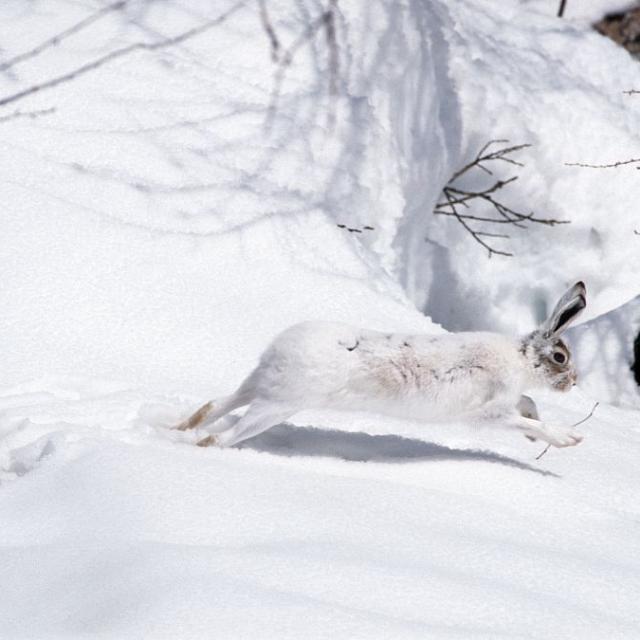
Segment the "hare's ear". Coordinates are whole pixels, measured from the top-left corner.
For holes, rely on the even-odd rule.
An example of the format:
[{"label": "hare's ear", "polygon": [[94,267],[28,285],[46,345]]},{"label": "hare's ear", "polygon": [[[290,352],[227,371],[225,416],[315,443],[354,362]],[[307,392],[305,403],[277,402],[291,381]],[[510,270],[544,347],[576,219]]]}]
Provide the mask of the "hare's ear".
[{"label": "hare's ear", "polygon": [[541,329],[545,337],[550,337],[561,333],[573,322],[586,306],[586,289],[584,283],[580,281],[574,285],[561,297],[549,318],[542,324]]}]

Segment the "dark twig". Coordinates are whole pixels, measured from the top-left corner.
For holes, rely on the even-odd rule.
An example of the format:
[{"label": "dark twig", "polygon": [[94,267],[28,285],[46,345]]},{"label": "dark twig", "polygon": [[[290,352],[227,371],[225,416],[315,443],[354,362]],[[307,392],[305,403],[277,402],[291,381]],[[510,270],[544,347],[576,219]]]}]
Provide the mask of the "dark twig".
[{"label": "dark twig", "polygon": [[126,5],[128,0],[120,0],[102,8],[67,29],[44,41],[40,44],[32,49],[0,63],[0,72],[7,70],[15,65],[35,57],[47,49],[58,45],[67,38],[92,24],[107,14],[121,9]]},{"label": "dark twig", "polygon": [[4,116],[0,116],[0,123],[6,122],[11,120],[23,118],[35,119],[36,118],[54,113],[56,110],[54,106],[50,108],[30,111],[23,111],[17,110],[10,114]]},{"label": "dark twig", "polygon": [[[593,415],[597,407],[599,406],[599,402],[596,402],[590,412],[587,416],[571,426],[574,427],[578,426],[583,423],[590,419]],[[548,444],[545,448],[535,459],[538,460],[550,449],[551,444]]]},{"label": "dark twig", "polygon": [[557,16],[559,17],[563,17],[566,5],[566,0],[560,0],[560,3]]},{"label": "dark twig", "polygon": [[97,69],[117,59],[137,51],[153,51],[164,48],[178,45],[220,24],[246,4],[247,0],[242,0],[234,5],[227,11],[217,17],[198,26],[182,32],[176,36],[170,37],[152,43],[137,43],[115,50],[77,68],[71,71],[38,84],[33,85],[16,93],[0,99],[0,107],[14,102],[31,95],[57,86],[64,83],[69,82],[86,73]]},{"label": "dark twig", "polygon": [[630,89],[632,90],[628,90],[621,92],[626,95],[631,95],[640,94],[640,90]]},{"label": "dark twig", "polygon": [[[513,254],[495,249],[482,239],[482,236],[475,231],[458,212],[449,192],[445,188],[444,192],[450,207],[451,213],[447,215],[453,215],[458,221],[480,245],[487,249],[490,258],[493,254],[502,255],[506,257],[512,257]],[[436,213],[440,213],[437,210]]]},{"label": "dark twig", "polygon": [[344,224],[337,224],[338,228],[346,230],[351,233],[362,233],[365,231],[372,231],[376,228],[366,225],[361,228],[355,227],[350,227]]},{"label": "dark twig", "polygon": [[636,159],[631,159],[623,161],[619,161],[614,163],[608,164],[603,164],[595,165],[597,164],[577,163],[563,163],[567,166],[571,166],[587,168],[604,169],[610,168],[614,168],[625,165],[632,164],[640,163],[640,158]]},{"label": "dark twig", "polygon": [[484,154],[490,146],[496,144],[503,144],[508,142],[508,140],[500,139],[495,140],[491,140],[484,145],[473,160],[453,174],[449,182],[452,182],[475,166],[477,166],[491,175],[494,174],[482,165],[482,163],[494,160],[500,160],[521,167],[525,165],[507,156],[510,154],[531,146],[531,144],[522,144],[495,150],[497,151]]},{"label": "dark twig", "polygon": [[[492,171],[485,165],[490,162],[501,161],[519,167],[525,166],[510,155],[530,146],[529,144],[506,146],[489,151],[492,145],[507,144],[509,140],[491,140],[482,147],[474,159],[455,172],[449,182],[443,189],[444,200],[437,203],[434,210],[434,214],[454,217],[476,241],[488,251],[489,257],[495,254],[511,257],[512,253],[496,249],[483,238],[508,239],[509,235],[502,233],[495,233],[474,228],[473,223],[498,224],[510,224],[519,228],[526,228],[527,223],[537,223],[552,226],[569,222],[562,220],[536,217],[533,212],[523,213],[509,207],[496,198],[496,193],[517,180],[518,175],[505,180],[497,180],[487,188],[478,190],[466,189],[453,184],[474,168],[478,168],[488,174],[493,175]],[[489,204],[494,215],[476,213],[470,208],[474,201],[481,201]]]},{"label": "dark twig", "polygon": [[508,238],[511,237],[505,234],[497,234],[497,233],[478,231],[480,232],[475,232],[477,236],[489,237],[496,238]]}]

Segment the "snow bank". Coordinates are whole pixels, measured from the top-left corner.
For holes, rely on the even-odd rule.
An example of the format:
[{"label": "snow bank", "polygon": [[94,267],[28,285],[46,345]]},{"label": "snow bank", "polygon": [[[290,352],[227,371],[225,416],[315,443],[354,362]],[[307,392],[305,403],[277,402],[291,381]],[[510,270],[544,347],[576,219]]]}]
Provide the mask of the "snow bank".
[{"label": "snow bank", "polygon": [[[354,57],[350,68],[362,91],[336,103],[336,130],[329,130],[327,97],[322,74],[315,80],[310,68],[325,61],[303,49],[287,75],[274,120],[268,120],[274,78],[266,38],[254,9],[244,8],[220,26],[182,46],[151,53],[142,51],[31,99],[26,106],[33,109],[56,107],[56,113],[36,119],[17,119],[3,125],[0,150],[5,168],[2,185],[2,271],[9,274],[1,291],[3,368],[0,378],[8,383],[45,375],[77,375],[120,380],[157,389],[181,389],[205,394],[226,391],[253,366],[260,351],[276,332],[297,321],[320,318],[423,331],[436,330],[411,304],[377,257],[337,223],[358,226],[401,215],[392,142],[383,117],[371,114],[387,110],[388,72],[377,82],[374,71],[395,66],[394,83],[411,85],[422,72],[417,60],[406,77],[398,62],[419,45],[403,45],[386,63],[378,59],[412,24],[407,10],[390,27],[385,43],[354,19]],[[16,78],[2,77],[2,93],[66,70],[109,49],[152,37],[156,29],[176,34],[207,17],[189,13],[199,2],[146,7],[143,16],[109,16],[46,54],[16,68]],[[25,48],[20,35],[27,26],[34,40],[86,14],[78,5],[53,19],[44,2],[36,12],[17,12],[14,5],[3,8],[17,27],[5,46],[12,53]],[[389,9],[382,3],[360,11],[360,19],[381,30]],[[281,32],[290,41],[306,22],[302,8]],[[283,21],[290,11],[289,3],[271,3],[271,11]],[[215,16],[232,3],[216,3],[208,16]],[[437,102],[431,90],[420,99],[423,105]]]},{"label": "snow bank", "polygon": [[632,301],[613,311],[575,328],[568,332],[568,337],[579,374],[579,386],[587,393],[600,400],[628,407],[640,408],[640,390],[633,374],[632,367],[635,361],[634,343],[640,332],[640,299],[635,297]]},{"label": "snow bank", "polygon": [[[492,3],[480,1],[448,4],[451,17],[449,71],[455,90],[454,108],[463,124],[462,157],[473,157],[487,140],[502,138],[534,145],[517,157],[526,167],[495,166],[501,178],[519,175],[519,180],[504,191],[506,204],[522,211],[572,222],[553,228],[533,224],[526,230],[509,229],[511,239],[493,243],[516,254],[514,258],[494,257],[490,260],[455,220],[423,215],[422,234],[428,236],[432,245],[428,249],[409,252],[410,271],[416,275],[414,281],[405,283],[411,296],[434,320],[453,330],[482,328],[527,331],[539,321],[565,287],[580,278],[588,284],[589,300],[585,320],[606,312],[636,297],[640,254],[634,233],[638,174],[634,166],[602,170],[567,166],[566,163],[608,163],[639,156],[640,106],[622,91],[637,86],[639,65],[624,50],[585,26],[524,10],[519,2]],[[405,247],[414,241],[407,237]]]}]

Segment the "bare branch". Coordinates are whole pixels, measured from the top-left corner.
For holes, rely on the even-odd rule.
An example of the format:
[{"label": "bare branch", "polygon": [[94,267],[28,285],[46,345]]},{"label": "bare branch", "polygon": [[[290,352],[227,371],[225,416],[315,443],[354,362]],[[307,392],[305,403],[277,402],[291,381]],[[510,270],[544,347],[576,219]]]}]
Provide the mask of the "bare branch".
[{"label": "bare branch", "polygon": [[111,12],[120,10],[127,4],[128,0],[120,0],[102,8],[72,26],[43,42],[39,45],[28,51],[15,56],[0,64],[0,72],[5,71],[18,64],[35,57],[47,49],[56,46],[65,39],[87,27]]},{"label": "bare branch", "polygon": [[640,94],[640,90],[630,89],[632,90],[627,90],[622,92],[623,94],[630,95]]},{"label": "bare branch", "polygon": [[445,195],[449,201],[449,205],[451,209],[452,214],[469,233],[474,239],[477,242],[488,251],[488,255],[490,258],[493,254],[502,255],[506,257],[512,257],[514,254],[497,250],[492,247],[482,239],[482,234],[478,234],[473,228],[471,228],[464,218],[459,215],[455,205],[452,201],[449,194],[445,192]]},{"label": "bare branch", "polygon": [[[518,175],[505,180],[497,180],[486,189],[468,189],[453,185],[454,182],[476,167],[488,174],[494,175],[484,164],[494,161],[501,161],[517,166],[524,165],[509,155],[531,146],[527,144],[505,146],[489,152],[491,146],[497,144],[507,144],[508,140],[491,140],[483,146],[473,160],[454,173],[450,181],[443,189],[444,200],[436,204],[433,214],[454,217],[476,241],[488,251],[490,257],[494,254],[506,256],[513,256],[509,252],[497,250],[483,238],[504,239],[510,238],[507,234],[475,229],[474,223],[482,223],[492,225],[500,225],[509,224],[519,228],[525,229],[528,223],[536,223],[551,226],[568,223],[570,221],[537,217],[534,212],[522,213],[506,205],[498,199],[495,194],[518,179]],[[473,212],[471,206],[478,200],[489,204],[494,215]],[[464,207],[465,213],[461,212],[460,207]]]},{"label": "bare branch", "polygon": [[54,106],[50,108],[30,111],[23,111],[17,110],[10,114],[0,117],[0,123],[6,122],[12,120],[23,118],[35,119],[36,118],[54,113],[56,110]]},{"label": "bare branch", "polygon": [[[590,412],[587,416],[571,426],[574,427],[578,426],[583,423],[590,419],[593,415],[596,409],[599,405],[599,402],[596,402]],[[552,444],[548,444],[545,448],[535,459],[538,460],[545,455]]]},{"label": "bare branch", "polygon": [[603,164],[595,165],[597,164],[577,163],[563,163],[567,166],[573,166],[587,168],[605,169],[610,168],[614,168],[625,165],[632,164],[640,163],[640,158],[636,159],[631,159],[623,161],[619,161],[614,163],[608,164]]},{"label": "bare branch", "polygon": [[476,232],[476,235],[479,236],[487,237],[500,238],[506,239],[510,238],[510,236],[506,234],[498,234],[494,233],[488,232],[479,231],[481,232]]},{"label": "bare branch", "polygon": [[[479,216],[474,214],[459,214],[455,217],[483,222],[486,222],[494,224],[512,224],[523,229],[523,225],[515,223],[512,219],[499,219]],[[433,214],[442,215],[447,215],[451,216],[454,215],[451,211],[436,209]],[[523,217],[523,220],[529,220],[533,217],[533,213]],[[458,204],[455,200],[450,204]],[[444,206],[449,206],[449,203],[445,203]]]},{"label": "bare branch", "polygon": [[508,142],[508,140],[498,139],[496,140],[491,140],[484,145],[473,160],[463,167],[452,176],[450,183],[458,178],[474,167],[477,166],[487,173],[493,175],[491,171],[481,164],[485,162],[495,160],[500,160],[521,167],[525,165],[507,156],[510,154],[531,146],[530,144],[523,144],[496,150],[497,151],[485,154],[488,148],[494,144],[503,144]]},{"label": "bare branch", "polygon": [[[463,195],[467,200],[470,197],[482,197],[487,196],[496,191],[513,182],[519,178],[514,176],[504,181],[499,180],[490,187],[483,191],[471,192],[459,189],[450,185],[456,177],[451,180],[446,188],[450,190],[453,193]],[[467,195],[471,193],[471,196]]]},{"label": "bare branch", "polygon": [[91,62],[85,64],[71,71],[38,84],[33,85],[16,93],[0,99],[0,107],[14,102],[39,92],[50,89],[64,83],[69,82],[86,73],[97,69],[113,61],[136,51],[153,51],[164,48],[178,45],[222,23],[246,4],[248,0],[242,0],[234,5],[227,11],[215,18],[191,29],[182,32],[176,36],[170,37],[152,43],[136,43],[113,51]]}]

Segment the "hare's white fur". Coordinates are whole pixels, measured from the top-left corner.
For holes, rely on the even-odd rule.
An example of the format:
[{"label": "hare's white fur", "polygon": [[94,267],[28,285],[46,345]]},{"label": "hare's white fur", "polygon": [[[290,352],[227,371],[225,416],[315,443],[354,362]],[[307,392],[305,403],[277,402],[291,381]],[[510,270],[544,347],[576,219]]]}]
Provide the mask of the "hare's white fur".
[{"label": "hare's white fur", "polygon": [[[336,323],[310,322],[294,325],[279,334],[262,355],[258,366],[232,395],[205,405],[179,428],[193,428],[203,422],[212,422],[239,406],[250,405],[245,415],[230,430],[224,424],[208,429],[214,434],[201,443],[230,446],[265,430],[304,409],[325,408],[374,412],[429,422],[457,419],[474,422],[493,423],[516,429],[532,439],[541,439],[556,446],[570,446],[580,442],[581,437],[569,429],[540,422],[534,403],[522,393],[529,388],[548,386],[566,390],[575,382],[575,372],[570,364],[568,351],[557,337],[584,307],[584,284],[578,283],[565,294],[546,323],[527,337],[513,338],[486,332],[433,335],[387,334]],[[551,357],[554,348],[564,350],[568,356],[564,365],[553,364]]]}]

